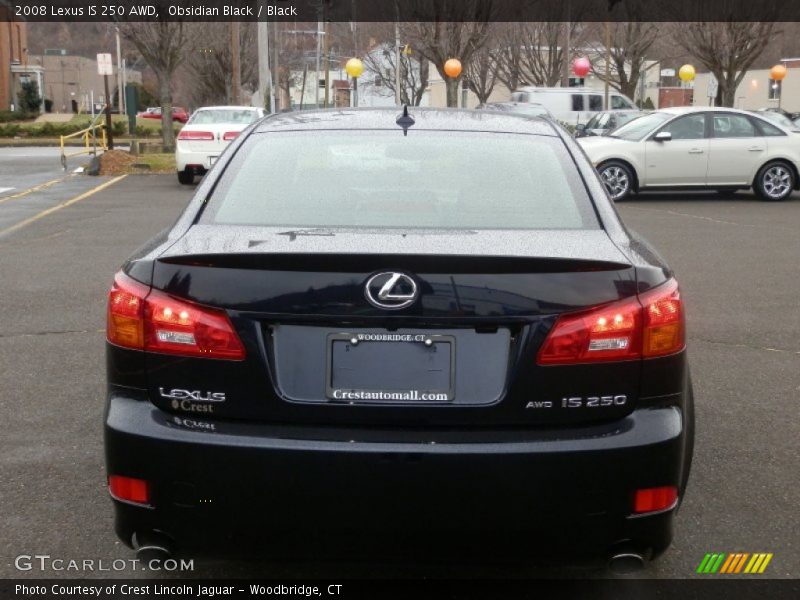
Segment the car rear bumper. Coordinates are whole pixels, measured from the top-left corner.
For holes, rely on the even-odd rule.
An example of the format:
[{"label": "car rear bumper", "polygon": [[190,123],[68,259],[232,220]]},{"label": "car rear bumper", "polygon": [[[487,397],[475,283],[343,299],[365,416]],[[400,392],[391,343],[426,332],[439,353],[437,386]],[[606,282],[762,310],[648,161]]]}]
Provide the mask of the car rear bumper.
[{"label": "car rear bumper", "polygon": [[108,473],[147,479],[152,487],[151,509],[115,501],[117,535],[126,543],[154,531],[168,540],[175,553],[197,555],[261,554],[278,556],[386,552],[409,546],[416,553],[487,552],[487,543],[493,556],[524,554],[543,557],[606,557],[614,548],[631,548],[646,555],[663,551],[670,543],[674,509],[650,516],[630,516],[634,489],[682,484],[687,435],[681,410],[676,406],[638,410],[619,422],[577,429],[532,431],[388,431],[277,426],[211,421],[200,417],[166,414],[145,401],[114,392],[110,396],[105,428]]},{"label": "car rear bumper", "polygon": [[216,159],[221,153],[221,151],[189,151],[181,148],[180,143],[176,151],[176,166],[178,171],[183,171],[188,167],[194,170],[195,174],[201,174],[210,169]]}]

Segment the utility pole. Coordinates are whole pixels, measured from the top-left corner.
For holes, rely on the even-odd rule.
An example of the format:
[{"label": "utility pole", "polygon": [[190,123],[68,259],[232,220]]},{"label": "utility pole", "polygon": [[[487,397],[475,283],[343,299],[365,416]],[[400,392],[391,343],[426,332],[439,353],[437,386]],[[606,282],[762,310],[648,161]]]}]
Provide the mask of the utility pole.
[{"label": "utility pole", "polygon": [[315,107],[319,109],[319,85],[321,44],[322,22],[318,20],[317,29],[316,52],[316,60],[315,81],[314,85],[315,91]]},{"label": "utility pole", "polygon": [[232,20],[230,30],[231,39],[230,43],[232,58],[232,104],[237,105],[241,105],[241,79],[240,56],[240,22]]},{"label": "utility pole", "polygon": [[[281,52],[279,23],[275,20],[274,25],[273,47],[274,51],[272,54],[273,69],[270,70],[270,76],[271,102],[272,112],[279,112],[282,107],[282,103],[280,82],[279,57]],[[277,87],[277,94],[275,91]]]},{"label": "utility pole", "polygon": [[123,85],[123,70],[121,56],[121,48],[119,27],[115,27],[116,43],[117,73],[118,104],[119,114],[124,116],[125,112],[125,94]]},{"label": "utility pole", "polygon": [[401,65],[400,40],[399,23],[396,19],[395,24],[395,98],[396,104],[399,108],[401,104],[401,92],[400,88],[401,82]]},{"label": "utility pole", "polygon": [[605,60],[604,105],[604,110],[609,110],[609,86],[610,74],[611,52],[611,43],[610,24],[607,20],[605,23],[605,41],[606,51]]},{"label": "utility pole", "polygon": [[563,64],[562,79],[561,83],[562,87],[569,87],[570,69],[570,57],[571,35],[570,10],[571,9],[570,0],[566,0],[566,13],[567,21],[564,22],[564,35],[563,58]]},{"label": "utility pole", "polygon": [[329,104],[329,81],[330,71],[329,48],[329,24],[326,19],[324,22],[324,80],[325,84],[324,95],[324,108],[328,108]]},{"label": "utility pole", "polygon": [[258,90],[262,105],[262,109],[266,100],[267,88],[267,83],[269,67],[269,44],[268,22],[260,20],[257,24],[257,41],[258,63]]}]

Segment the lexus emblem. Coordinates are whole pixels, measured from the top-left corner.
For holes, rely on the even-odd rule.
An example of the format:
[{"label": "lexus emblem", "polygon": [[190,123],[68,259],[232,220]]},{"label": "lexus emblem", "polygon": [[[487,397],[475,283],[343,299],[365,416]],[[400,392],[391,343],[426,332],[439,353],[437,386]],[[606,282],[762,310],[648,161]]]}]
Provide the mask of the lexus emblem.
[{"label": "lexus emblem", "polygon": [[365,296],[371,304],[379,308],[390,310],[404,309],[414,303],[418,295],[418,286],[412,277],[403,273],[395,272],[383,272],[372,276],[368,280],[365,287]]}]

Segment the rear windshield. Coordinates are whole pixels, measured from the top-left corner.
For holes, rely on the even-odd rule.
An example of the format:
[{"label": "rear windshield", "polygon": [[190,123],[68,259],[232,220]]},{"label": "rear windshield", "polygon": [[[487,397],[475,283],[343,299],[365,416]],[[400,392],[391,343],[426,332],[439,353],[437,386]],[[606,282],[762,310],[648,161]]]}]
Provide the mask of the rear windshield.
[{"label": "rear windshield", "polygon": [[582,229],[599,227],[593,208],[577,169],[560,138],[548,136],[470,132],[409,131],[407,138],[399,130],[283,132],[252,134],[224,171],[201,221],[228,224],[298,227],[375,227],[479,229]]},{"label": "rear windshield", "polygon": [[258,112],[254,110],[240,109],[241,110],[229,109],[208,109],[204,110],[200,110],[194,113],[187,124],[249,124],[255,121],[258,117]]}]

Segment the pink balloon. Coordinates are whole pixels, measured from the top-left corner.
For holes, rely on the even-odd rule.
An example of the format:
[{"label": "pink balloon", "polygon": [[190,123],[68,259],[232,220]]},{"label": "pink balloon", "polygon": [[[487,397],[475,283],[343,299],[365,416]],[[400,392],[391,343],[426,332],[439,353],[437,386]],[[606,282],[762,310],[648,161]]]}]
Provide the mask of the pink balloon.
[{"label": "pink balloon", "polygon": [[584,57],[579,57],[574,60],[572,66],[574,74],[579,77],[583,77],[588,74],[591,68],[591,65],[588,59]]}]

